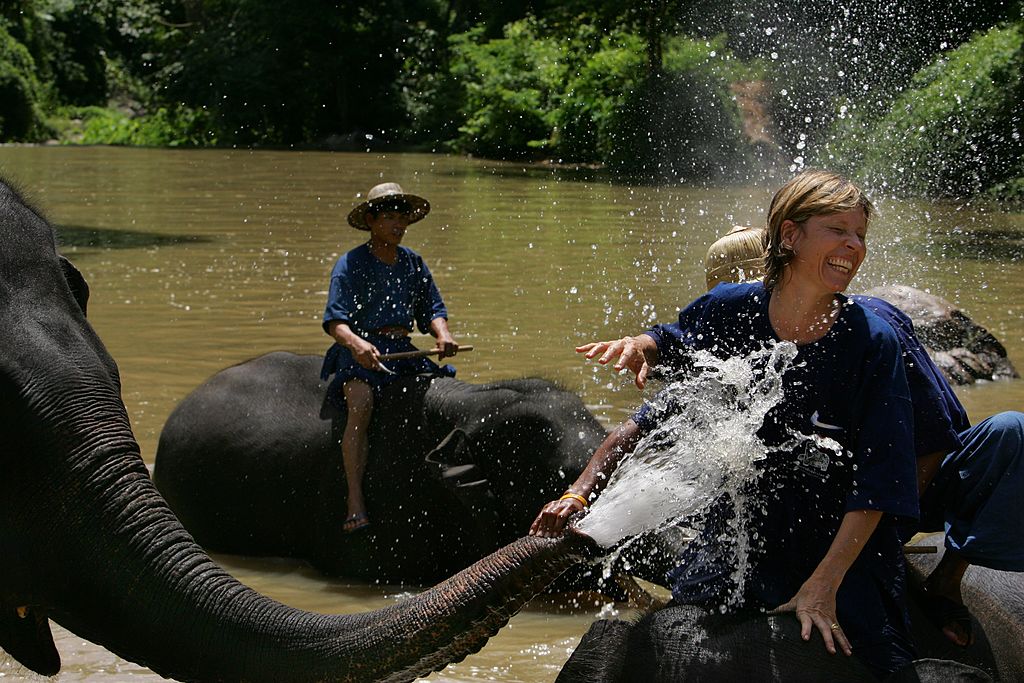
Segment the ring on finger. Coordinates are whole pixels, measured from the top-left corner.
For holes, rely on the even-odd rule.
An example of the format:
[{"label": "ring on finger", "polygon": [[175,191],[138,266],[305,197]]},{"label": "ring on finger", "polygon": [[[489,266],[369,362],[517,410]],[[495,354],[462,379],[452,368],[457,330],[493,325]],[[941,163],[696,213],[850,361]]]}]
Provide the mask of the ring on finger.
[{"label": "ring on finger", "polygon": [[832,631],[837,631],[841,628],[840,627],[837,623],[832,623],[830,627]]}]

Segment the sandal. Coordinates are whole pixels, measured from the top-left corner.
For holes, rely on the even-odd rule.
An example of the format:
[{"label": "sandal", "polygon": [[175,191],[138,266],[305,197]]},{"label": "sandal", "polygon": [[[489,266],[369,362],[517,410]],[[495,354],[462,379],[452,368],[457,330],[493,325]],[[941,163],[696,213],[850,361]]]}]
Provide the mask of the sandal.
[{"label": "sandal", "polygon": [[[919,592],[920,603],[923,611],[928,620],[945,635],[948,640],[958,647],[965,648],[973,645],[975,640],[973,632],[971,614],[965,605],[943,595],[930,593],[926,589]],[[955,641],[950,634],[966,636],[966,643],[962,644]]]},{"label": "sandal", "polygon": [[366,512],[360,512],[348,516],[343,525],[343,530],[346,534],[350,534],[365,529],[370,526],[370,521]]}]

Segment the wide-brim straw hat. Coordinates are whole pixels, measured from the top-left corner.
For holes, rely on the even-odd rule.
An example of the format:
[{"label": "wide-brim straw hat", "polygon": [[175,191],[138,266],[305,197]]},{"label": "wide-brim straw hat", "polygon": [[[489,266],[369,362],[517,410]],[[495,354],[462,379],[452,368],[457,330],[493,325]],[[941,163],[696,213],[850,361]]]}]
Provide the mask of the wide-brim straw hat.
[{"label": "wide-brim straw hat", "polygon": [[764,249],[763,245],[764,229],[745,226],[734,226],[727,234],[714,242],[709,248],[705,257],[705,271],[708,291],[721,282],[740,282],[758,279],[764,275]]},{"label": "wide-brim straw hat", "polygon": [[348,216],[348,222],[353,228],[366,231],[371,229],[365,222],[365,214],[373,205],[392,200],[403,200],[409,204],[410,210],[408,215],[410,224],[423,219],[430,212],[430,205],[427,200],[416,195],[405,193],[398,183],[382,183],[371,188],[367,194],[366,199],[351,210]]}]

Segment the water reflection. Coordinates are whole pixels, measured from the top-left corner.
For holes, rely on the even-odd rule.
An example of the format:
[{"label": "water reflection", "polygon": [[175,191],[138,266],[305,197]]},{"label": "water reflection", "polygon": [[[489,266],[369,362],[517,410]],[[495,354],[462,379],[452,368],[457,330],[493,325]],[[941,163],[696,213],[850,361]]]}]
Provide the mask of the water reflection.
[{"label": "water reflection", "polygon": [[[62,249],[87,277],[91,288],[90,319],[121,369],[125,402],[145,460],[153,461],[160,429],[177,402],[218,369],[275,349],[321,355],[329,341],[319,326],[330,268],[339,255],[366,238],[343,222],[355,196],[380,179],[394,180],[432,201],[432,215],[409,230],[405,242],[426,257],[451,312],[453,334],[477,350],[457,359],[461,379],[477,382],[541,375],[577,392],[605,423],[618,423],[641,401],[629,378],[583,362],[571,349],[582,342],[615,337],[670,318],[704,289],[702,262],[707,246],[734,224],[760,224],[773,187],[632,187],[610,184],[597,175],[433,155],[0,147],[0,171],[29,190],[29,196],[61,229]],[[930,290],[960,305],[999,338],[1019,368],[1024,364],[1024,259],[1020,259],[1024,215],[879,198],[882,215],[868,235],[871,254],[854,285],[859,289],[895,282]],[[437,680],[548,681],[601,606],[573,611],[528,609],[481,652],[433,679]],[[386,589],[345,588],[292,566],[226,562],[247,584],[296,606],[323,611],[370,609],[388,600]],[[108,652],[62,643],[66,680],[137,680],[142,669],[113,662]],[[1024,405],[1024,381],[957,390],[973,419]]]},{"label": "water reflection", "polygon": [[65,253],[72,251],[83,256],[90,250],[121,249],[142,249],[193,242],[207,242],[212,240],[198,235],[178,235],[153,233],[119,229],[99,228],[71,225],[55,225],[58,249]]}]

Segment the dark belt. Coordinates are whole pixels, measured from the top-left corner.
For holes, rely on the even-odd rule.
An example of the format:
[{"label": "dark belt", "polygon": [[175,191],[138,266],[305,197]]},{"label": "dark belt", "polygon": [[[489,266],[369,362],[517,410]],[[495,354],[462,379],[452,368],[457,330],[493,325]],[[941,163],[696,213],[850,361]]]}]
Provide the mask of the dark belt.
[{"label": "dark belt", "polygon": [[377,335],[395,337],[401,337],[408,336],[410,333],[408,329],[401,326],[386,326],[369,331],[369,335]]}]

